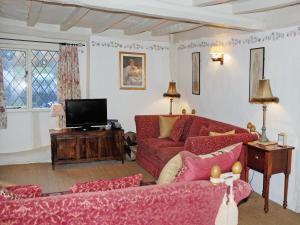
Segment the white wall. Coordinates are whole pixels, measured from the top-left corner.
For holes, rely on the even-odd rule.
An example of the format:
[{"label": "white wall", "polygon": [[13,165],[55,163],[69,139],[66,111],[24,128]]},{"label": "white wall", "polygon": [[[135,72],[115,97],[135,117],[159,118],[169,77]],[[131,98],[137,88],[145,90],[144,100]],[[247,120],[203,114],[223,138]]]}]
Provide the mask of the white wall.
[{"label": "white wall", "polygon": [[[162,97],[163,93],[167,90],[168,84],[170,80],[169,63],[169,42],[160,42],[109,38],[107,37],[91,36],[90,61],[90,98],[107,98],[108,102],[108,119],[118,119],[121,123],[125,131],[135,131],[134,116],[138,114],[165,113],[169,113],[169,104],[168,99]],[[136,52],[146,53],[146,70],[147,80],[146,90],[120,90],[119,85],[119,51]]]},{"label": "white wall", "polygon": [[[299,179],[296,179],[297,173],[300,168],[297,162],[299,157],[300,137],[299,120],[300,110],[300,93],[299,88],[300,78],[299,74],[300,68],[300,59],[299,55],[300,49],[300,29],[295,27],[278,30],[239,35],[233,35],[221,38],[217,36],[213,38],[181,42],[177,44],[178,49],[177,52],[180,90],[182,90],[184,99],[189,103],[190,107],[195,107],[200,115],[222,121],[238,125],[242,127],[246,127],[247,122],[252,121],[260,131],[262,124],[262,109],[260,105],[256,105],[248,103],[249,93],[249,50],[252,48],[265,47],[265,76],[271,80],[271,86],[274,95],[279,97],[281,103],[268,106],[267,119],[267,134],[269,138],[276,141],[278,132],[284,131],[288,133],[288,144],[297,147],[293,152],[292,169],[289,185],[288,207],[295,210],[297,193],[296,190],[296,181],[299,185]],[[191,76],[192,72],[191,57],[191,52],[201,52],[201,96],[191,95]],[[282,204],[283,198],[284,176],[282,174],[272,175],[270,187],[270,198],[278,203]],[[224,43],[225,61],[223,67],[217,62],[212,62],[209,54],[210,46],[217,41]],[[256,192],[261,193],[262,189],[263,178],[261,174],[255,173],[252,186]],[[191,35],[190,39],[196,38]]]}]

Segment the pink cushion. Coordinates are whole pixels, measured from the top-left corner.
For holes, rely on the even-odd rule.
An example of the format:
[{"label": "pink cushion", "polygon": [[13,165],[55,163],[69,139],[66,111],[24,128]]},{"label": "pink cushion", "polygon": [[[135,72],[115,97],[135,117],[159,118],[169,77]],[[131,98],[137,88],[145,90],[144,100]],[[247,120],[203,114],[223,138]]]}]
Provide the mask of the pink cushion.
[{"label": "pink cushion", "polygon": [[202,129],[199,130],[198,136],[209,136],[209,132],[210,132],[209,128],[208,128],[204,126],[200,128]]},{"label": "pink cushion", "polygon": [[194,137],[199,135],[199,132],[202,127],[207,127],[208,125],[208,123],[205,118],[199,117],[195,117],[193,121],[191,127],[189,131],[188,137]]},{"label": "pink cushion", "polygon": [[19,196],[8,190],[6,189],[8,188],[0,187],[0,201],[9,200],[15,200],[22,199]]},{"label": "pink cushion", "polygon": [[74,193],[83,192],[89,192],[104,191],[116,189],[121,189],[129,187],[133,187],[140,186],[140,184],[143,178],[143,174],[136,174],[136,175],[118,178],[107,180],[102,180],[92,181],[88,182],[78,183],[72,186],[69,190],[70,191]]},{"label": "pink cushion", "polygon": [[29,198],[40,197],[42,195],[42,191],[41,187],[40,187],[36,185],[20,185],[16,186],[13,186],[7,187],[7,191],[8,190],[19,196],[21,198]]},{"label": "pink cushion", "polygon": [[182,117],[176,121],[171,131],[169,138],[174,141],[177,142],[179,142],[183,133],[186,121],[187,121],[187,118],[183,117]]},{"label": "pink cushion", "polygon": [[198,156],[188,151],[184,151],[180,153],[183,161],[183,166],[176,179],[177,182],[184,181],[200,180],[204,180],[209,179],[211,167],[214,165],[219,165],[221,169],[222,173],[229,172],[234,162],[238,160],[242,147],[242,143],[238,143],[224,148],[206,155],[200,155]]},{"label": "pink cushion", "polygon": [[196,116],[185,116],[186,120],[182,135],[180,140],[183,141],[185,141],[188,136],[191,126],[195,117]]}]

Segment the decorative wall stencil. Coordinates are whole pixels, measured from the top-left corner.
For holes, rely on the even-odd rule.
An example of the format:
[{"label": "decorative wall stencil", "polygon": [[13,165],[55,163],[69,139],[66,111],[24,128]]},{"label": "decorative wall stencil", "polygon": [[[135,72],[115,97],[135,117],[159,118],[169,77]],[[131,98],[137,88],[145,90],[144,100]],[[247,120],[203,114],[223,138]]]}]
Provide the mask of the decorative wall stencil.
[{"label": "decorative wall stencil", "polygon": [[93,47],[97,47],[116,48],[122,49],[137,50],[143,50],[160,51],[169,50],[169,47],[167,46],[163,46],[155,44],[153,45],[148,46],[144,46],[140,44],[136,43],[126,44],[122,44],[118,42],[114,41],[102,41],[104,42],[98,41],[92,41],[91,44]]},{"label": "decorative wall stencil", "polygon": [[146,54],[144,53],[122,52],[120,52],[119,55],[120,59],[119,63],[120,77],[120,89],[135,90],[142,90],[146,89]]},{"label": "decorative wall stencil", "polygon": [[259,48],[256,48],[250,49],[250,59],[249,78],[249,102],[253,96],[254,97],[258,88],[259,81],[260,79],[264,79],[264,52],[265,48],[263,47]]},{"label": "decorative wall stencil", "polygon": [[177,48],[179,50],[198,48],[204,48],[208,47],[211,48],[211,47],[216,45],[231,46],[236,46],[250,44],[262,44],[267,42],[271,42],[275,41],[282,40],[289,38],[293,38],[300,37],[300,26],[297,27],[293,27],[292,30],[288,30],[280,32],[278,31],[271,31],[267,34],[261,36],[258,32],[257,35],[241,35],[240,34],[241,38],[232,38],[226,41],[213,41],[195,40],[188,42],[180,43]]},{"label": "decorative wall stencil", "polygon": [[200,95],[200,52],[193,52],[192,55],[192,94],[196,95]]}]

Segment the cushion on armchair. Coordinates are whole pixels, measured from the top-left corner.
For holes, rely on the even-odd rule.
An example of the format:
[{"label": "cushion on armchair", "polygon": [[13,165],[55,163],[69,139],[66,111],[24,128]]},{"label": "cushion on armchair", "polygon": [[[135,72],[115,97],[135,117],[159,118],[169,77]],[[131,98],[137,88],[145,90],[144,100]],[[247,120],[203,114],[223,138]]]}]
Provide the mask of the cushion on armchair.
[{"label": "cushion on armchair", "polygon": [[180,117],[178,116],[160,116],[159,118],[160,136],[157,138],[168,138],[170,135],[172,130],[175,123]]},{"label": "cushion on armchair", "polygon": [[184,181],[201,180],[205,180],[209,179],[211,167],[216,164],[220,166],[222,173],[231,171],[232,164],[238,160],[242,146],[242,142],[237,144],[231,145],[214,152],[204,155],[196,155],[192,153],[187,151],[183,151],[180,153],[182,160],[182,167],[178,174],[176,178],[176,182]]},{"label": "cushion on armchair", "polygon": [[143,178],[143,174],[137,174],[135,175],[107,180],[101,180],[93,181],[78,183],[72,186],[69,190],[69,191],[73,193],[84,192],[109,191],[107,190],[121,189],[129,187],[135,187],[140,186],[140,184]]},{"label": "cushion on armchair", "polygon": [[169,138],[174,141],[177,142],[179,142],[182,136],[185,126],[187,119],[186,117],[181,117],[180,119],[176,120],[176,121],[171,131]]},{"label": "cushion on armchair", "polygon": [[19,196],[8,190],[6,189],[8,188],[0,187],[0,201],[7,200],[13,200],[22,199]]}]

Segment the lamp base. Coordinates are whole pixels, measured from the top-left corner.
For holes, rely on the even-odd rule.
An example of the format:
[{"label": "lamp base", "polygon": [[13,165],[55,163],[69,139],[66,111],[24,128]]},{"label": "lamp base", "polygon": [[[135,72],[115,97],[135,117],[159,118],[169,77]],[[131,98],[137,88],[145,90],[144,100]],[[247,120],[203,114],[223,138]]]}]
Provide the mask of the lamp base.
[{"label": "lamp base", "polygon": [[264,142],[260,142],[259,140],[257,141],[256,142],[256,143],[262,146],[276,145],[278,143],[273,141]]}]

